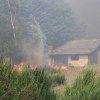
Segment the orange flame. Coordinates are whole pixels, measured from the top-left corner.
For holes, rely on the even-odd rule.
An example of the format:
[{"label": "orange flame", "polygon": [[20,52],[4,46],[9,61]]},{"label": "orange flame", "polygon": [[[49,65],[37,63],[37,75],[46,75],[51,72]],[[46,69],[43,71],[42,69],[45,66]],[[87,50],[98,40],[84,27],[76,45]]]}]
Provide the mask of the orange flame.
[{"label": "orange flame", "polygon": [[16,70],[20,73],[22,72],[25,67],[25,65],[28,65],[29,69],[34,70],[37,68],[32,64],[28,64],[28,63],[24,61],[15,65],[14,66],[13,71],[17,71]]}]

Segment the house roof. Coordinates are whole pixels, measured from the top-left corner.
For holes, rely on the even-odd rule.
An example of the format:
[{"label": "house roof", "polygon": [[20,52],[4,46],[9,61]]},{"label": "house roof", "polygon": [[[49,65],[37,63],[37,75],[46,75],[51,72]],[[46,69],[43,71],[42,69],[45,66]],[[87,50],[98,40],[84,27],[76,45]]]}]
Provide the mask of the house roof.
[{"label": "house roof", "polygon": [[74,54],[89,54],[96,50],[100,43],[100,39],[96,39],[98,40],[72,40],[57,48],[56,48],[49,52],[49,55],[58,55],[69,54],[67,55]]}]

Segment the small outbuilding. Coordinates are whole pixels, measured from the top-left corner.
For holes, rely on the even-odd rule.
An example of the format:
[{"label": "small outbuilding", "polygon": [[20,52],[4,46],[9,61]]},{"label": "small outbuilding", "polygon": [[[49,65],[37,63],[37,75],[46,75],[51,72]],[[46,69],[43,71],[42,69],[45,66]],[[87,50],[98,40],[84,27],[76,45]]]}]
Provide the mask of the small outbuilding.
[{"label": "small outbuilding", "polygon": [[77,66],[84,66],[88,64],[100,64],[100,39],[95,39],[97,40],[72,40],[57,48],[52,48],[51,46],[47,49],[49,49],[48,51],[50,52],[48,52],[50,60],[49,58],[49,64],[52,65],[61,65],[59,66],[63,65],[66,66],[70,65]]}]

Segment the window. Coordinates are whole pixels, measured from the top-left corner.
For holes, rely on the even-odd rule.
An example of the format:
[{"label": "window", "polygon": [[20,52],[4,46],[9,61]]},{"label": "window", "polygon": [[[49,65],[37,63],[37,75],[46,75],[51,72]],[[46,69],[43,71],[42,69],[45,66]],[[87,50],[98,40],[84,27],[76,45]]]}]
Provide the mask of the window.
[{"label": "window", "polygon": [[75,60],[75,61],[79,60],[79,56],[77,55],[72,55],[71,58],[71,60]]}]

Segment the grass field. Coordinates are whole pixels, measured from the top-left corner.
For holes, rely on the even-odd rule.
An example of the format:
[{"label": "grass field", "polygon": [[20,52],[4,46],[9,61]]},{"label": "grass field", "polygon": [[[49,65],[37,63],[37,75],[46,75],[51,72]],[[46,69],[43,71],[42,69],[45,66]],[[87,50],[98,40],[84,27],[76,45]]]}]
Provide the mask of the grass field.
[{"label": "grass field", "polygon": [[91,66],[89,65],[82,68],[78,68],[62,71],[52,69],[48,68],[44,69],[39,69],[31,70],[29,69],[29,65],[26,64],[23,69],[19,74],[18,70],[14,70],[13,72],[13,64],[8,59],[4,59],[0,61],[0,100],[100,100],[100,70],[99,66]]},{"label": "grass field", "polygon": [[99,78],[100,76],[100,69],[99,65],[87,65],[83,67],[78,67],[75,69],[70,69],[66,71],[61,71],[65,76],[65,84],[63,85],[57,86],[55,87],[55,91],[60,93],[64,92],[66,88],[65,89],[66,85],[69,86],[73,85],[75,81],[77,78],[78,77],[82,74],[84,70],[93,70],[94,72],[95,74],[96,72],[96,76],[95,77]]}]

